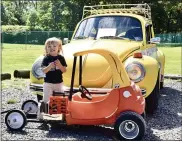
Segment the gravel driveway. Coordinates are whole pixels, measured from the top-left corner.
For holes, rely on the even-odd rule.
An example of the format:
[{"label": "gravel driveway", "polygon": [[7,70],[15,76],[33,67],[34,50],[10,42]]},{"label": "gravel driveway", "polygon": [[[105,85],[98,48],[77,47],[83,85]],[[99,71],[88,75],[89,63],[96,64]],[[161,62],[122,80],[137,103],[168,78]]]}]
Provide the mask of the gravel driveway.
[{"label": "gravel driveway", "polygon": [[[147,127],[145,136],[143,138],[144,141],[153,140],[158,140],[156,141],[165,140],[182,140],[182,106],[181,81],[173,80],[165,80],[164,87],[161,91],[161,96],[159,102],[159,108],[153,116],[147,116]],[[115,140],[113,136],[114,136],[112,127],[94,126],[86,126],[79,128],[71,126],[59,125],[56,126],[44,125],[37,123],[28,123],[24,129],[20,132],[11,132],[7,130],[4,120],[5,114],[1,114],[1,140],[5,141],[6,140],[69,140],[86,141],[93,140],[91,141],[98,140],[105,140],[110,141]],[[2,88],[1,97],[1,111],[17,107],[17,109],[21,107],[22,102],[28,99],[32,99],[36,100],[36,96],[31,93],[28,88],[28,82],[25,86],[19,87],[20,88],[11,86],[7,88]],[[15,98],[18,102],[15,104],[7,104],[7,101],[11,98]]]}]

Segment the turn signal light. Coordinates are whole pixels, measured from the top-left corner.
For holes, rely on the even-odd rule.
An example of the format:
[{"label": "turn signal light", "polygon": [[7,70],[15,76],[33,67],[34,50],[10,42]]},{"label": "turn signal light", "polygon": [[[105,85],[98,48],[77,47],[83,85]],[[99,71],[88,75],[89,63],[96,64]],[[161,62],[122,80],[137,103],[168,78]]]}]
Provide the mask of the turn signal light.
[{"label": "turn signal light", "polygon": [[143,58],[142,53],[138,52],[140,53],[134,53],[133,57],[136,58],[142,58],[142,56]]}]

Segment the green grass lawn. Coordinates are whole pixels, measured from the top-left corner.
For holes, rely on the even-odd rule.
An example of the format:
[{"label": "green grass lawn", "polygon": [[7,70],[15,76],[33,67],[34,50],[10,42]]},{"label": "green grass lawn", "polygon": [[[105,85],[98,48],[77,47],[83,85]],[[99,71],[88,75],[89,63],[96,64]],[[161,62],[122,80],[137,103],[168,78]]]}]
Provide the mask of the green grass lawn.
[{"label": "green grass lawn", "polygon": [[[11,73],[11,75],[14,71],[15,70],[19,70],[26,69],[30,70],[32,65],[36,58],[44,53],[44,45],[33,45],[15,44],[3,44],[2,55],[2,73]],[[182,47],[172,47],[174,48],[166,47],[162,47],[158,48],[160,49],[164,52],[166,59],[165,70],[165,74],[181,74],[181,49]]]},{"label": "green grass lawn", "polygon": [[2,73],[11,73],[11,75],[14,71],[15,70],[19,70],[26,69],[30,70],[33,63],[37,57],[38,57],[44,53],[44,46],[42,45],[32,45],[14,44],[3,44],[3,49],[1,49],[2,55]]},{"label": "green grass lawn", "polygon": [[181,58],[182,51],[181,49],[182,47],[171,47],[173,48],[167,47],[161,47],[158,49],[162,50],[165,55],[165,74],[176,74],[181,75],[181,69],[182,65]]}]

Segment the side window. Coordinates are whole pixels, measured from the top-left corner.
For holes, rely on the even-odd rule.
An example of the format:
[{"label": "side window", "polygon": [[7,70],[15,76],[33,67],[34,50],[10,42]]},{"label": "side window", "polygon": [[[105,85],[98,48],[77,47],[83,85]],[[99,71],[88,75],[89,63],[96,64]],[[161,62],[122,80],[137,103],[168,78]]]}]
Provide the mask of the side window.
[{"label": "side window", "polygon": [[151,29],[152,25],[147,25],[146,28],[146,40],[148,44],[150,40],[152,38],[152,34]]}]

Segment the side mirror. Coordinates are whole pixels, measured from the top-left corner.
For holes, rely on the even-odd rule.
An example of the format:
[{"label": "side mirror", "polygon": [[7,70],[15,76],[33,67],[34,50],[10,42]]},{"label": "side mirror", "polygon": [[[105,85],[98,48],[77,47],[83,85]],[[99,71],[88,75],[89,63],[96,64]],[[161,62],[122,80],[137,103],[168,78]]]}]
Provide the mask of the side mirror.
[{"label": "side mirror", "polygon": [[67,44],[68,42],[68,38],[64,38],[63,41],[63,45]]},{"label": "side mirror", "polygon": [[150,44],[151,43],[157,44],[160,43],[160,37],[154,37],[156,38],[151,38],[150,40]]}]

